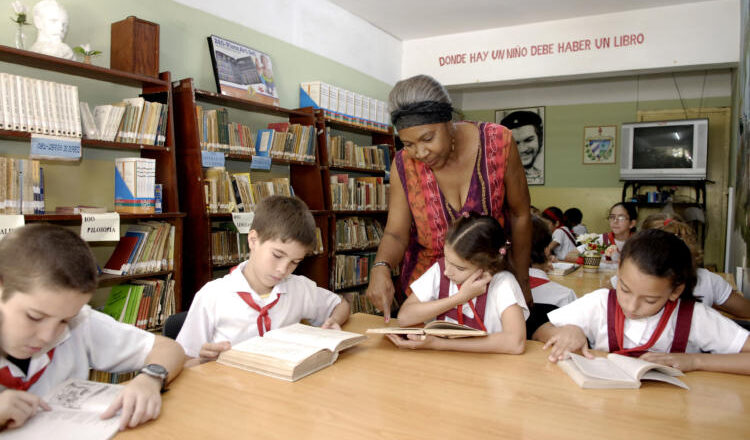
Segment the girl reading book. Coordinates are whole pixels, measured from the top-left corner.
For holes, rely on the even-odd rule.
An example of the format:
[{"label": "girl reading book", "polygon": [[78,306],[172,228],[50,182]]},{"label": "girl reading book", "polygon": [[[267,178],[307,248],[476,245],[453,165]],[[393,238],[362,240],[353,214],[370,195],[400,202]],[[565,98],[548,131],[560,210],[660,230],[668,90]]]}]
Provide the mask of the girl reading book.
[{"label": "girl reading book", "polygon": [[589,342],[593,348],[636,357],[687,371],[698,370],[750,374],[750,345],[749,332],[711,308],[697,301],[693,295],[696,279],[693,256],[685,243],[675,235],[658,229],[642,231],[630,238],[624,246],[618,271],[617,289],[601,289],[586,295],[574,302],[549,313],[550,324],[536,332],[546,341],[545,347],[550,349],[549,359],[554,362],[564,359],[571,352],[582,350],[584,355],[591,357],[587,350]]},{"label": "girl reading book", "polygon": [[524,351],[526,335],[525,321],[529,313],[519,284],[509,271],[506,256],[508,247],[503,229],[494,217],[467,213],[455,221],[446,235],[443,257],[410,285],[413,295],[409,296],[400,309],[398,317],[400,326],[410,326],[434,319],[455,322],[488,332],[489,336],[460,339],[447,339],[429,335],[388,336],[394,344],[402,348],[504,353],[519,354]]}]

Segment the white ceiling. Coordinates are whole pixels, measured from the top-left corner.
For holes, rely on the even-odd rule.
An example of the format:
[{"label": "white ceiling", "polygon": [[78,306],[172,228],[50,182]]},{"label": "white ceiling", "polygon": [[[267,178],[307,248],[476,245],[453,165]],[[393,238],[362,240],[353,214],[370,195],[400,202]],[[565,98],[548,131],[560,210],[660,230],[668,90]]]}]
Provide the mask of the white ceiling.
[{"label": "white ceiling", "polygon": [[408,40],[457,33],[593,15],[595,15],[697,2],[705,0],[513,0],[328,0],[335,4],[370,23],[400,40]]}]

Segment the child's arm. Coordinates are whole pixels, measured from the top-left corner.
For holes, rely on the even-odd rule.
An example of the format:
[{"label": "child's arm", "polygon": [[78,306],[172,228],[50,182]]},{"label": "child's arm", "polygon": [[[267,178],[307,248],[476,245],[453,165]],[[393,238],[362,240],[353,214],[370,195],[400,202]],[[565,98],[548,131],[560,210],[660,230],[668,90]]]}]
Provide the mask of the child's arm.
[{"label": "child's arm", "polygon": [[694,353],[662,353],[652,352],[646,353],[640,357],[640,359],[677,368],[684,372],[699,370],[706,371],[740,374],[750,375],[750,337],[748,337],[740,353],[728,354]]},{"label": "child's arm", "polygon": [[463,283],[458,293],[454,295],[432,301],[421,302],[414,294],[410,295],[400,308],[398,316],[399,325],[404,326],[409,326],[422,323],[435,317],[449,310],[467,302],[485,292],[487,284],[491,281],[492,277],[488,272],[477,270]]},{"label": "child's arm", "polygon": [[517,303],[506,308],[501,316],[503,331],[498,333],[493,333],[485,337],[460,338],[454,339],[444,338],[428,335],[408,335],[407,339],[401,338],[395,335],[387,335],[399,348],[422,349],[491,353],[522,354],[525,349],[526,331],[524,318],[522,309]]},{"label": "child's arm", "polygon": [[746,319],[750,319],[750,300],[733,291],[728,298],[723,304],[714,304],[715,308],[730,314],[737,318]]},{"label": "child's arm", "polygon": [[332,329],[341,330],[341,326],[347,321],[350,315],[350,304],[346,299],[342,298],[340,303],[335,307],[330,316],[321,326],[321,328],[327,328]]},{"label": "child's arm", "polygon": [[[134,427],[147,421],[158,417],[161,409],[161,381],[157,378],[144,374],[140,374],[131,380],[117,398],[101,416],[102,420],[114,416],[118,410],[122,409],[120,431],[128,427]],[[157,335],[152,349],[145,359],[145,364],[159,364],[168,370],[167,382],[172,380],[181,372],[185,359],[185,355],[181,346],[173,340]]]},{"label": "child's arm", "polygon": [[548,358],[549,362],[555,362],[566,359],[569,353],[579,351],[588,358],[594,358],[588,351],[588,341],[582,329],[575,325],[565,325],[557,327],[548,322],[538,328],[533,335],[534,339],[545,343],[543,349],[550,349],[550,354]]},{"label": "child's arm", "polygon": [[51,410],[47,403],[37,396],[28,392],[10,389],[0,392],[0,431],[17,428],[21,426],[31,417],[37,412],[38,408],[42,408],[45,410]]}]

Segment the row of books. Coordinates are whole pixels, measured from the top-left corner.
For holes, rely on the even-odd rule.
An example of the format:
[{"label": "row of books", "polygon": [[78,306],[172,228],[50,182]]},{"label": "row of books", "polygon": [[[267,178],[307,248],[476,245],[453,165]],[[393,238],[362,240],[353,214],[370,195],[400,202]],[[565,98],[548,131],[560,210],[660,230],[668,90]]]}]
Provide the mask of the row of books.
[{"label": "row of books", "polygon": [[134,280],[127,284],[116,285],[112,287],[106,302],[101,311],[106,314],[121,322],[134,325],[139,328],[146,330],[152,330],[162,327],[167,317],[174,313],[175,308],[174,297],[174,281],[170,275],[165,279],[148,279]]},{"label": "row of books", "polygon": [[251,182],[250,173],[235,173],[231,174],[223,167],[212,167],[204,170],[204,191],[206,207],[209,213],[252,212],[256,204],[266,197],[273,195],[282,195],[289,196],[293,194],[289,179],[285,177],[273,178],[267,181]]},{"label": "row of books", "polygon": [[323,109],[325,117],[366,127],[387,130],[390,124],[390,116],[387,103],[364,95],[319,81],[312,81],[300,83],[300,107],[312,107]]},{"label": "row of books", "polygon": [[361,249],[377,246],[379,244],[383,234],[383,228],[380,222],[375,219],[364,217],[350,217],[336,220],[336,251],[344,250]]},{"label": "row of books", "polygon": [[11,130],[42,134],[75,137],[81,137],[81,117],[79,109],[78,90],[76,86],[31,78],[0,72],[0,129]]},{"label": "row of books", "polygon": [[360,291],[350,291],[342,293],[342,297],[350,303],[351,313],[364,313],[376,315],[382,315],[382,311],[377,310],[366,295],[364,290]]},{"label": "row of books", "polygon": [[365,284],[369,281],[369,269],[374,262],[376,254],[374,252],[362,253],[364,254],[346,255],[337,254],[334,259],[334,267],[330,284],[334,290]]},{"label": "row of books", "polygon": [[254,131],[250,126],[228,120],[228,112],[226,108],[210,109],[204,109],[200,106],[196,106],[196,115],[199,122],[198,127],[201,149],[208,151],[217,151],[226,153],[252,156],[256,155],[311,162],[315,162],[316,140],[314,127],[286,122],[269,123],[266,129]]},{"label": "row of books", "polygon": [[[214,225],[211,232],[212,264],[216,266],[224,266],[236,264],[248,259],[250,253],[247,240],[247,234],[240,234],[232,222],[222,222]],[[320,228],[316,228],[316,244],[311,255],[317,255],[324,252],[324,245]]]},{"label": "row of books", "polygon": [[332,209],[337,210],[388,210],[389,184],[384,182],[383,177],[351,177],[347,174],[337,174],[330,177]]},{"label": "row of books", "polygon": [[157,102],[150,102],[141,97],[129,98],[117,103],[95,106],[93,115],[87,102],[80,102],[81,117],[84,137],[88,139],[92,139],[125,143],[136,143],[146,145],[165,145],[168,105]]},{"label": "row of books", "polygon": [[0,157],[0,214],[45,214],[43,170],[38,160],[12,158],[8,157]]},{"label": "row of books", "polygon": [[341,166],[356,167],[375,170],[385,170],[389,167],[390,161],[389,145],[358,146],[352,141],[343,139],[345,138],[339,135],[335,136],[330,136],[330,127],[328,127],[328,137],[327,148],[329,165],[334,166]]},{"label": "row of books", "polygon": [[109,259],[102,269],[103,273],[115,275],[127,275],[149,273],[174,269],[174,254],[175,226],[167,222],[145,221],[137,224],[129,225],[127,230],[118,243]]}]

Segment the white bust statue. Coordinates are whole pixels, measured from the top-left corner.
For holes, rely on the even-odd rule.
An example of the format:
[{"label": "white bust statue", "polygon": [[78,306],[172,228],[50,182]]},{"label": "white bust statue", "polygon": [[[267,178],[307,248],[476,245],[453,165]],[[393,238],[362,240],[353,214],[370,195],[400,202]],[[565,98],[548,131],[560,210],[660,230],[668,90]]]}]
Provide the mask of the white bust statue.
[{"label": "white bust statue", "polygon": [[67,44],[62,41],[67,31],[68,21],[68,14],[56,0],[41,0],[33,7],[33,23],[38,31],[37,38],[30,50],[40,53],[72,60],[75,58],[72,50]]}]

